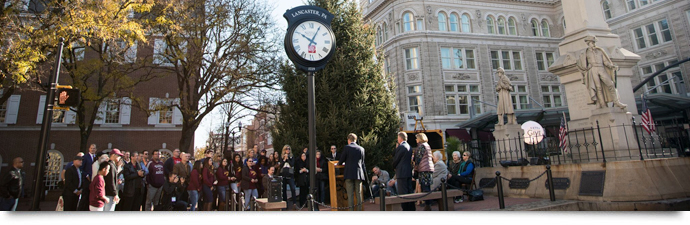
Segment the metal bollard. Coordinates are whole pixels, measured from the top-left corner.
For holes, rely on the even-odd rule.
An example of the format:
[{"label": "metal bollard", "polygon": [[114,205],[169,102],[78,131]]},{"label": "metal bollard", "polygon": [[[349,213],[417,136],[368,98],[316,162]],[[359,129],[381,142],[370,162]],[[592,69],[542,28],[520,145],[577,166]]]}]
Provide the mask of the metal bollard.
[{"label": "metal bollard", "polygon": [[308,211],[314,211],[313,195],[311,194],[310,193],[307,197],[307,203]]},{"label": "metal bollard", "polygon": [[239,210],[237,211],[245,211],[244,205],[242,201],[243,200],[245,196],[244,192],[240,192],[240,199],[238,200],[238,204]]},{"label": "metal bollard", "polygon": [[230,194],[229,199],[227,203],[228,203],[228,210],[231,211],[236,211],[236,195],[233,190]]},{"label": "metal bollard", "polygon": [[445,211],[449,211],[448,205],[447,192],[446,180],[445,178],[441,178],[441,186],[442,198],[442,202],[443,210]]},{"label": "metal bollard", "polygon": [[231,188],[228,187],[226,190],[225,197],[225,203],[224,201],[225,207],[224,206],[225,210],[225,211],[229,211],[230,210],[229,207],[229,203],[230,193],[233,192]]},{"label": "metal bollard", "polygon": [[547,176],[550,198],[551,201],[555,201],[555,194],[553,180],[552,174],[551,167],[550,165],[546,165],[546,168]]},{"label": "metal bollard", "polygon": [[500,209],[504,209],[505,208],[503,192],[502,182],[501,178],[500,174],[501,175],[500,171],[496,171],[496,177],[497,187],[499,202],[499,207]]},{"label": "metal bollard", "polygon": [[250,206],[249,211],[256,211],[256,207],[255,206],[256,202],[256,198],[255,196],[251,196],[250,201],[249,208]]},{"label": "metal bollard", "polygon": [[598,132],[599,140],[599,141],[601,149],[602,157],[604,163],[606,163],[607,162],[605,156],[604,152],[604,148],[602,138],[599,123],[597,119],[596,122]]},{"label": "metal bollard", "polygon": [[379,186],[380,204],[380,211],[386,211],[385,203],[386,193],[386,188],[385,183],[381,183]]}]

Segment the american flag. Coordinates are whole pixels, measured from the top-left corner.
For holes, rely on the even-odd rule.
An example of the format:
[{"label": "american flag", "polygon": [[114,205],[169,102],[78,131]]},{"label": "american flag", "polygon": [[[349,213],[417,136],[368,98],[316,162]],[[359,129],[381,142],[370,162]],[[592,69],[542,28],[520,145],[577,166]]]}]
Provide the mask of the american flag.
[{"label": "american flag", "polygon": [[643,95],[642,96],[643,112],[641,116],[642,119],[641,122],[642,127],[651,135],[656,129],[650,110]]},{"label": "american flag", "polygon": [[566,141],[567,143],[567,125],[565,116],[565,112],[562,117],[559,132],[559,147],[565,152],[567,152],[568,151]]}]

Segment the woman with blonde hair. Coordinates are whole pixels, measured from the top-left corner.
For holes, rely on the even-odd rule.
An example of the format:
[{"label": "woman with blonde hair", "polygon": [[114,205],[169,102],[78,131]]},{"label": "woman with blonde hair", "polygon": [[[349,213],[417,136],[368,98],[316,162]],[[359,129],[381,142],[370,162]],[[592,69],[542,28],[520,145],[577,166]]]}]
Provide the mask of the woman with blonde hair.
[{"label": "woman with blonde hair", "polygon": [[[295,168],[294,161],[291,151],[291,147],[289,145],[285,145],[282,150],[283,151],[280,162],[278,168],[280,169],[280,173],[283,178],[282,189],[282,193],[283,201],[288,201],[287,192],[287,185],[291,185],[290,186],[291,195],[293,199],[292,203],[294,208],[297,208],[294,204],[297,199],[295,192],[296,187],[294,177]],[[288,209],[290,204],[288,203]]]},{"label": "woman with blonde hair", "polygon": [[[431,191],[432,177],[434,170],[431,147],[429,145],[427,136],[423,133],[416,134],[417,147],[414,151],[412,160],[414,163],[414,170],[417,174],[417,180],[422,192],[427,192]],[[426,200],[424,211],[431,211],[430,205],[432,201]]]}]

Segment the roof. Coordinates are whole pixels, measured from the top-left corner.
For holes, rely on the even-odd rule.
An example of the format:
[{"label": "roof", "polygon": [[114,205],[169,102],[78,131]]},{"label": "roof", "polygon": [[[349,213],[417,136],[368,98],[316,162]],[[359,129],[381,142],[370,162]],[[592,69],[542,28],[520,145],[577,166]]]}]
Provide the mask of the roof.
[{"label": "roof", "polygon": [[[519,124],[530,120],[538,122],[544,126],[559,126],[563,111],[568,119],[569,115],[567,106],[561,106],[563,107],[547,108],[543,109],[539,108],[515,110],[516,117]],[[468,127],[476,128],[480,130],[486,130],[493,129],[498,120],[496,112],[493,110],[479,115],[469,120],[456,124],[460,129]]]}]

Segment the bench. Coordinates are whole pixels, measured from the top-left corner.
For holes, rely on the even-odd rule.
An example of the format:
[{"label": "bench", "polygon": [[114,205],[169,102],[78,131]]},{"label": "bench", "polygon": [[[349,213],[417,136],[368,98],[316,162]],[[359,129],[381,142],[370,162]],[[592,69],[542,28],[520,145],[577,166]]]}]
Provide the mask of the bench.
[{"label": "bench", "polygon": [[[449,210],[444,209],[441,199],[442,199],[442,191],[436,191],[424,197],[417,199],[404,199],[397,196],[386,196],[385,199],[386,211],[402,211],[401,203],[413,202],[421,200],[438,200],[439,206],[439,211],[454,211],[454,207],[453,198],[459,196],[463,196],[463,190],[453,189],[447,189],[447,199],[449,207]],[[411,194],[400,195],[406,198],[416,198],[424,195],[427,193],[415,193]],[[376,198],[375,201],[376,204],[380,204],[380,198]]]},{"label": "bench", "polygon": [[268,198],[260,198],[256,199],[256,202],[259,207],[257,210],[264,211],[279,211],[282,209],[287,207],[287,203],[285,201],[277,202],[268,202]]}]

